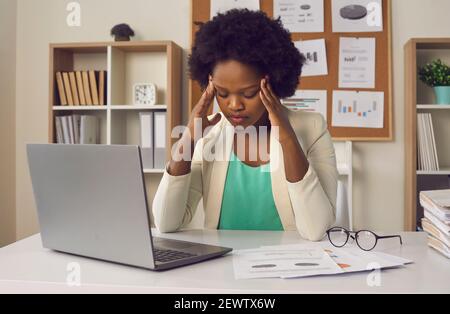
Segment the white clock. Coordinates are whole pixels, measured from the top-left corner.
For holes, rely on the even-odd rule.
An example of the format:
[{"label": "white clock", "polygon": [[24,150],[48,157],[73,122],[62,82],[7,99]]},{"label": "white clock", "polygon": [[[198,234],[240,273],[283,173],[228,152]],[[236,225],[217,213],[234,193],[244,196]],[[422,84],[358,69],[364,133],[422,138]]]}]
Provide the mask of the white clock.
[{"label": "white clock", "polygon": [[155,84],[149,83],[140,83],[134,85],[134,104],[137,105],[148,105],[152,106],[156,104],[157,100],[157,89]]}]

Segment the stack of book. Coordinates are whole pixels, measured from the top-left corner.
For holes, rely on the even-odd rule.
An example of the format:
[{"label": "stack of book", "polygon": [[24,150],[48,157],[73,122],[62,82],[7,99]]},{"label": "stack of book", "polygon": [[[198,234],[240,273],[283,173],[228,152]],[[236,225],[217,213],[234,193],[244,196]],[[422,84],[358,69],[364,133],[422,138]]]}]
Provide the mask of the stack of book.
[{"label": "stack of book", "polygon": [[74,114],[75,115],[55,116],[56,139],[58,144],[99,144],[99,127],[98,118],[95,116],[84,115],[80,115]]},{"label": "stack of book", "polygon": [[430,113],[419,113],[417,116],[418,121],[417,121],[418,155],[418,171],[439,171],[439,164],[434,133],[432,118]]},{"label": "stack of book", "polygon": [[424,214],[425,218],[422,219],[422,227],[424,231],[428,233],[428,245],[441,253],[448,258],[450,258],[450,190],[439,190],[435,191],[424,191],[420,192],[420,203],[424,210]]},{"label": "stack of book", "polygon": [[61,72],[56,72],[56,82],[59,98],[59,102],[61,106],[102,106],[106,104],[106,82],[107,78],[106,71],[94,71]]}]

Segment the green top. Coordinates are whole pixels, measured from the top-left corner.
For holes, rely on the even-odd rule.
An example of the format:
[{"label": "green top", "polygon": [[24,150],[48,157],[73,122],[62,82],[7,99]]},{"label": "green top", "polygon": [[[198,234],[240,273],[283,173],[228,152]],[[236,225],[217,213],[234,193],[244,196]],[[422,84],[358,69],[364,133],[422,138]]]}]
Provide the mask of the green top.
[{"label": "green top", "polygon": [[252,167],[240,161],[233,151],[228,167],[222,202],[219,225],[218,229],[233,230],[261,230],[282,231],[284,230],[273,198],[270,171],[270,164],[266,164],[258,167]]}]

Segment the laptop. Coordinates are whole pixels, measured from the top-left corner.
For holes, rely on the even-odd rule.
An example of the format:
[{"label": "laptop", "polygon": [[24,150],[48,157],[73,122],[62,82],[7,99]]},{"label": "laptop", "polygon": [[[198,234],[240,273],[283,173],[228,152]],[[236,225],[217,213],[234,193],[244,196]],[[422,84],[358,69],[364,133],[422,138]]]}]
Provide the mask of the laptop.
[{"label": "laptop", "polygon": [[195,263],[221,256],[231,251],[231,248],[153,237],[151,230],[151,215],[148,206],[140,147],[127,145],[75,145],[53,144],[27,144],[28,162],[37,209],[43,247],[61,252],[153,270],[164,270]]}]

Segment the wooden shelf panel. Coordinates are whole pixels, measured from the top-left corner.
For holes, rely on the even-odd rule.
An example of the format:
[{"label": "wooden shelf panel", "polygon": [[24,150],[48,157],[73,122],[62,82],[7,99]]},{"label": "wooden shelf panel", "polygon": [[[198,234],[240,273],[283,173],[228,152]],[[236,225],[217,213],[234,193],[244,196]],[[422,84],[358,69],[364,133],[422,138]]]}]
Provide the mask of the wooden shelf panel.
[{"label": "wooden shelf panel", "polygon": [[56,111],[73,111],[90,111],[103,110],[107,110],[107,106],[53,106],[53,110]]}]

